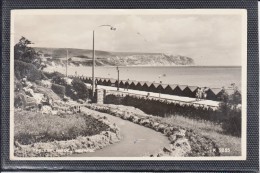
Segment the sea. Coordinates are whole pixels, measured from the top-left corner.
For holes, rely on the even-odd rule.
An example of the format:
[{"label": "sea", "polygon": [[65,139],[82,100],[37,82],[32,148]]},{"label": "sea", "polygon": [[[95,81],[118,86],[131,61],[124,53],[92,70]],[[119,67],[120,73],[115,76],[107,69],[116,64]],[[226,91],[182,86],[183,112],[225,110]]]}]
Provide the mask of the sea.
[{"label": "sea", "polygon": [[[241,88],[241,84],[242,66],[128,66],[119,67],[119,80],[127,80],[146,81],[167,84],[175,84],[193,86],[205,87],[216,88],[221,88],[223,87],[228,88],[230,87],[233,82],[239,88]],[[95,66],[95,77],[110,78],[117,79],[118,75],[117,67],[113,66]],[[69,66],[67,70],[69,75],[87,76],[90,77],[92,76],[92,67],[86,66]],[[44,69],[47,71],[57,71],[65,74],[67,69],[63,66],[57,66],[55,67],[51,66]]]}]

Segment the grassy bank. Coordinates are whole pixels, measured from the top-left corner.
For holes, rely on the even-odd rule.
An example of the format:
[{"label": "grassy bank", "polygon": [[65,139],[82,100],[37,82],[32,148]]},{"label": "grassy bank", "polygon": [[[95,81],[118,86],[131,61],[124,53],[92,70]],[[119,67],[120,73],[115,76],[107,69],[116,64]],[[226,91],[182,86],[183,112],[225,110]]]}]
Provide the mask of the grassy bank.
[{"label": "grassy bank", "polygon": [[222,150],[226,150],[227,151],[220,152],[221,156],[240,156],[241,154],[241,139],[242,138],[224,134],[224,132],[220,124],[213,123],[209,121],[201,120],[196,120],[188,118],[181,116],[176,115],[174,116],[164,118],[158,117],[158,118],[161,122],[169,124],[175,126],[179,126],[193,130],[196,133],[206,137],[214,141],[214,142],[218,148]]},{"label": "grassy bank", "polygon": [[111,124],[107,119],[101,116],[97,116],[87,115],[86,113],[70,114],[53,115],[21,110],[15,110],[14,115],[15,122],[14,135],[14,155],[18,157],[55,157],[68,155],[87,152],[92,152],[98,149],[100,149],[106,146],[119,141],[120,137],[119,130],[116,126]]},{"label": "grassy bank", "polygon": [[15,111],[14,116],[15,124],[14,139],[20,143],[26,145],[31,144],[37,142],[48,142],[56,140],[67,140],[74,139],[78,136],[90,136],[98,134],[103,131],[108,130],[109,126],[105,124],[101,123],[96,119],[89,115],[84,114],[84,113],[72,115],[64,115],[58,116],[47,114],[43,114],[22,110],[18,110],[20,111]]}]

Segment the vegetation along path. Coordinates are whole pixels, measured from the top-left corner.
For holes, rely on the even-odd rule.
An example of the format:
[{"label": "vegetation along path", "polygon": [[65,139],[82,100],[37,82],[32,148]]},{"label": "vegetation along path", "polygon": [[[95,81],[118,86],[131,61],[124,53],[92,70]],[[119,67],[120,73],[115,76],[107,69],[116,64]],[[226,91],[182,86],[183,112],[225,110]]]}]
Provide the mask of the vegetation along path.
[{"label": "vegetation along path", "polygon": [[[122,138],[120,142],[106,147],[91,153],[77,154],[71,156],[80,157],[132,157],[149,156],[149,155],[157,152],[165,146],[169,146],[169,141],[166,136],[149,128],[138,125],[126,120],[104,113],[98,112],[99,115],[106,116],[110,122],[115,123],[119,127]],[[93,110],[87,109],[89,108],[82,107],[82,111],[87,112],[93,114],[97,114],[97,112]]]}]

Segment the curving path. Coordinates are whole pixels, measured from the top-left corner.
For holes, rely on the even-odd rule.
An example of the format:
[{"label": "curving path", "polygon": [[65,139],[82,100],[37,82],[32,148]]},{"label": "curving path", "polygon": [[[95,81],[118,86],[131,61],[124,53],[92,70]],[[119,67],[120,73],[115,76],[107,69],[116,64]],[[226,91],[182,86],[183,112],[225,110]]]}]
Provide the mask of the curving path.
[{"label": "curving path", "polygon": [[[77,154],[69,156],[78,157],[138,157],[147,156],[150,154],[158,153],[163,147],[169,145],[169,141],[166,136],[160,133],[148,128],[138,125],[126,120],[104,113],[97,113],[103,116],[106,116],[110,122],[114,123],[120,128],[120,132],[122,137],[121,142],[113,144],[102,149],[96,151],[92,153]],[[95,115],[97,112],[88,108],[82,107],[82,111],[90,113]]]}]

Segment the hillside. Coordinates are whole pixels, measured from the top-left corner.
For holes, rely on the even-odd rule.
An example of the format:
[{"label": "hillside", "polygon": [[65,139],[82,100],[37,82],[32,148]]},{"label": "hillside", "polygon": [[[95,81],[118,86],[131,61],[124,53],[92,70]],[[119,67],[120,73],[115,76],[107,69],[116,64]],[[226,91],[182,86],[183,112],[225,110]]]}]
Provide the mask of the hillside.
[{"label": "hillside", "polygon": [[[96,64],[99,66],[164,66],[187,65],[194,65],[194,60],[188,57],[179,55],[172,55],[160,53],[149,53],[127,52],[110,52],[97,50],[95,51],[96,57]],[[56,64],[63,65],[66,61],[67,49],[69,53],[69,64],[90,66],[92,63],[92,50],[84,49],[76,49],[68,48],[70,49],[62,48],[38,48],[37,46],[36,51],[40,52],[43,59],[47,59],[46,63],[50,65],[54,63]]]}]

